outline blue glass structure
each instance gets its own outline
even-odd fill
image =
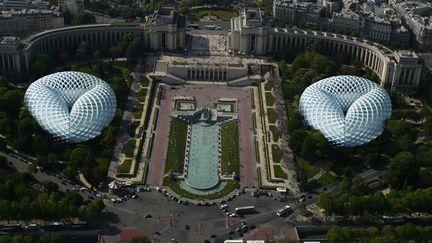
[[[377,84],[364,78],[353,76],[333,76],[319,81],[309,86],[302,94],[300,100],[300,112],[308,124],[315,129],[319,130],[330,142],[336,145],[346,147],[355,147],[370,142],[380,135],[383,131],[384,120],[391,118],[391,101],[389,96],[385,90]]]
[[[116,108],[116,99],[115,94],[111,87],[104,81],[92,75],[79,72],[67,71],[69,72],[59,72],[45,76],[32,83],[27,90],[25,94],[24,101],[30,113],[42,128],[57,138],[72,143],[77,143],[86,141],[98,136],[105,127],[109,125],[114,116]]]

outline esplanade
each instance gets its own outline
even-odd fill
[[[321,50],[330,56],[338,56],[343,55],[353,63],[360,63],[369,68],[380,77],[381,85],[401,93],[411,94],[417,91],[421,73],[421,65],[418,57],[414,52],[406,50],[391,50],[377,43],[359,38],[344,35],[318,31],[309,31],[298,29],[284,29],[271,27],[263,20],[261,11],[257,9],[244,8],[238,16],[231,19],[231,30],[228,34],[230,50],[239,55],[248,55],[265,56],[279,51],[283,48],[288,48],[294,51],[304,51],[308,45],[314,42],[319,44]],[[186,20],[174,8],[164,7],[158,10],[142,24],[98,24],[68,27],[41,32],[23,39],[12,37],[3,37],[0,42],[0,72],[5,73],[22,73],[30,70],[30,64],[38,53],[56,53],[76,48],[84,41],[93,46],[102,47],[112,47],[122,40],[123,36],[129,33],[140,35],[144,41],[145,48],[150,51],[166,50],[165,51],[185,50],[187,37]]]

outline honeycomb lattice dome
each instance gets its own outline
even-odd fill
[[[309,125],[318,130],[332,143],[339,146],[350,147],[358,146],[369,142],[373,140],[383,132],[384,121],[390,118],[391,114],[391,101],[389,96],[385,90],[375,83],[364,78],[353,76],[333,76],[319,81],[309,86],[302,94],[300,100],[300,112]]]
[[[24,101],[30,113],[44,130],[48,132],[58,139],[73,143],[77,143],[86,141],[98,136],[105,127],[109,125],[114,116],[116,108],[116,99],[115,94],[111,87],[104,81],[92,75],[79,72],[59,72],[45,76],[32,83],[27,90],[25,94]]]

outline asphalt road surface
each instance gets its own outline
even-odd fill
[[[37,181],[42,182],[49,180],[57,184],[60,191],[65,192],[68,190],[73,190],[77,188],[81,188],[81,185],[75,185],[63,179],[57,175],[50,175],[40,171],[32,174]],[[29,162],[11,153],[7,153],[0,151],[0,155],[7,159],[10,166],[14,167],[17,171],[22,172],[28,172]],[[84,199],[88,199],[92,194],[87,190],[80,190],[80,194],[82,195]]]
[[[203,242],[208,239],[211,242],[223,242],[223,240],[231,238],[236,239],[242,238],[239,233],[229,234],[230,231],[235,231],[240,226],[242,221],[257,227],[254,230],[247,232],[243,237],[255,234],[266,227],[271,227],[277,233],[288,227],[287,219],[276,216],[276,211],[280,208],[288,204],[295,206],[293,202],[281,202],[277,201],[272,197],[262,196],[258,198],[253,197],[248,193],[243,194],[228,202],[227,203],[232,212],[236,207],[253,205],[256,209],[256,213],[246,215],[242,217],[230,218],[221,212],[217,205],[211,206],[197,206],[190,204],[186,206],[172,201],[162,193],[154,191],[138,193],[138,198],[129,200],[121,203],[113,203],[106,200],[107,209],[108,213],[105,216],[106,225],[102,228],[102,234],[104,239],[109,242],[116,242],[120,240],[120,232],[125,229],[135,229],[140,231],[149,237],[153,237],[155,242],[168,242],[172,239],[176,239],[179,242]],[[152,218],[144,218],[150,214]],[[211,237],[214,234],[215,238]],[[274,236],[269,235],[269,238]]]

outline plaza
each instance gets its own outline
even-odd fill
[[[251,133],[253,130],[251,116],[250,92],[248,88],[234,87],[228,87],[220,85],[201,85],[196,84],[180,86],[173,89],[166,87],[164,97],[159,104],[159,116],[156,127],[154,143],[158,145],[153,148],[147,179],[147,184],[157,186],[163,183],[165,159],[167,155],[171,117],[174,111],[174,102],[177,97],[194,97],[198,107],[214,107],[218,102],[220,97],[236,100],[236,104],[238,113],[232,113],[232,115],[238,118],[239,130],[239,142],[240,150],[239,155],[241,167],[240,168],[240,183],[242,187],[251,188],[255,186],[255,164],[254,147],[252,141]],[[189,167],[187,170],[188,176],[185,181],[191,185],[197,187],[210,187],[218,181],[217,165],[218,161],[218,137],[219,125],[215,124],[210,125],[204,124],[193,124],[191,130],[190,158],[188,159]],[[192,165],[192,170],[190,167],[197,159],[203,164]],[[205,158],[206,162],[201,161]],[[204,182],[209,184],[202,185]]]

